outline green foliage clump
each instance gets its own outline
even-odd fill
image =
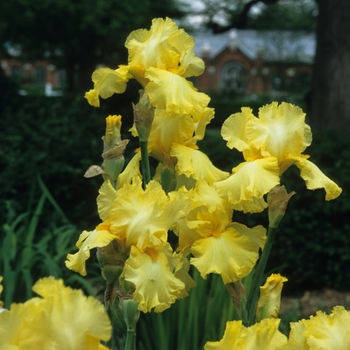
[[[82,287],[90,294],[95,294],[91,284],[82,277],[64,268],[64,261],[68,251],[73,249],[74,238],[78,232],[75,226],[70,223],[55,201],[39,176],[37,182],[41,191],[41,195],[33,210],[21,214],[15,213],[10,200],[6,200],[7,212],[6,220],[3,224],[0,239],[0,273],[3,277],[4,290],[1,296],[7,309],[12,302],[23,302],[33,297],[32,287],[39,278],[49,276],[64,279],[67,285]],[[49,220],[44,216],[44,208],[50,207],[51,213]]]

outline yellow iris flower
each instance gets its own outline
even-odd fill
[[[288,350],[318,350],[325,349],[329,350],[342,349],[350,349],[350,336],[349,332],[350,316],[350,312],[346,310],[341,306],[337,306],[333,308],[331,315],[326,315],[323,311],[318,311],[316,315],[307,320],[302,320],[296,323],[291,323],[291,331],[289,337]]]
[[[255,212],[263,210],[267,206],[262,196],[280,183],[280,177],[287,168],[294,164],[300,169],[300,173],[306,184],[307,188],[312,190],[324,187],[326,194],[326,200],[336,199],[342,191],[335,183],[322,173],[320,169],[306,158],[310,156],[301,153],[311,144],[312,136],[310,128],[305,122],[305,115],[299,107],[283,102],[279,106],[276,101],[259,109],[259,118],[254,117],[250,108],[242,108],[240,113],[233,114],[225,121],[222,127],[222,136],[227,142],[228,148],[235,148],[243,153],[245,161],[232,169],[232,175],[228,178],[215,184],[217,191],[232,204],[234,209]]]
[[[128,65],[121,65],[118,69],[100,68],[95,71],[92,76],[95,87],[84,95],[90,104],[97,107],[100,105],[99,98],[107,98],[116,93],[123,93],[126,88],[126,83],[130,78],[134,78],[142,85],[149,97],[152,105],[158,108],[177,113],[194,115],[200,113],[208,104],[210,99],[206,94],[198,92],[191,82],[187,81],[186,78],[200,75],[204,70],[204,61],[194,55],[195,40],[183,30],[178,28],[175,23],[169,18],[164,19],[158,18],[153,20],[150,30],[142,29],[133,31],[128,37],[125,44],[129,52]]]
[[[67,267],[86,276],[85,260],[89,258],[91,249],[98,247],[106,247],[111,241],[115,241],[119,248],[119,255],[118,260],[123,268],[121,282],[125,280],[133,283],[135,287],[133,298],[138,302],[140,311],[148,312],[153,309],[157,312],[162,311],[173,303],[177,299],[187,295],[187,289],[194,287],[187,272],[183,269],[185,256],[178,253],[172,253],[172,249],[167,241],[168,231],[179,217],[184,216],[183,203],[177,196],[172,198],[166,195],[159,183],[152,180],[143,191],[140,178],[134,178],[133,182],[125,184],[122,188],[116,190],[111,186],[110,181],[106,181],[101,187],[97,201],[99,214],[103,223],[99,225],[92,232],[84,231],[77,242],[78,252],[74,254],[68,254],[66,262]],[[179,278],[187,279],[186,283]]]
[[[279,319],[265,319],[260,322],[255,324],[252,326],[247,328],[242,325],[242,321],[231,321],[227,322],[225,332],[223,338],[217,342],[207,342],[203,350],[229,350],[233,349],[248,350],[252,349],[267,350],[285,350],[287,345],[287,339],[278,329],[280,321]]]
[[[258,250],[264,246],[266,235],[266,231],[261,225],[250,229],[243,225],[231,222],[232,211],[228,203],[220,197],[213,187],[209,186],[205,181],[198,181],[195,189],[188,193],[191,199],[191,205],[187,209],[188,213],[186,217],[179,219],[176,223],[175,231],[179,237],[179,250],[189,249],[193,256],[190,261],[199,271],[203,278],[212,273],[220,274],[224,284],[230,283],[239,280],[248,275],[254,266],[258,258]]]
[[[33,290],[43,298],[33,298],[22,304],[12,304],[10,310],[0,314],[0,349],[34,349],[97,350],[108,349],[100,344],[100,340],[106,341],[110,339],[112,330],[110,321],[101,303],[92,297],[86,297],[81,290],[75,290],[64,286],[62,280],[56,280],[52,277],[41,279],[33,286]]]

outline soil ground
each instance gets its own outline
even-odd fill
[[[348,310],[350,310],[350,292],[339,292],[335,290],[327,289],[317,291],[307,291],[299,298],[293,298],[282,296],[280,314],[281,315],[293,314],[300,319],[303,318],[309,318],[310,315],[315,315],[317,310],[321,310],[327,313],[331,312],[334,306],[338,305],[342,305]]]

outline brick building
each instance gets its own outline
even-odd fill
[[[223,91],[228,93],[243,94],[282,93],[288,91],[301,92],[309,87],[315,50],[315,35],[303,32],[279,31],[236,30],[216,35],[206,32],[195,34],[196,44],[195,50],[197,55],[205,60],[206,68],[204,74],[194,79],[195,86],[201,91]]]
[[[25,94],[26,88],[33,87],[41,88],[44,93],[48,95],[52,95],[56,92],[52,89],[62,89],[65,85],[65,73],[63,69],[59,69],[48,60],[43,59],[30,62],[24,62],[18,57],[13,57],[9,56],[0,59],[1,68],[6,76],[10,77],[20,85]]]

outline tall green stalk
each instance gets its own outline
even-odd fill
[[[148,141],[141,141],[140,139],[141,157],[141,165],[143,178],[144,188],[150,182],[151,178],[150,166],[149,162],[148,149]]]
[[[272,246],[277,230],[276,228],[269,227],[267,235],[267,240],[261,256],[255,269],[252,284],[248,294],[247,303],[246,310],[247,308],[248,319],[244,321],[245,326],[252,326],[255,322],[256,315],[256,311],[259,295],[260,287],[262,283],[264,273],[271,250]]]

